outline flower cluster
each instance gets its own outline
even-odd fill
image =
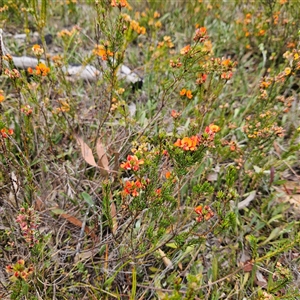
[[[35,68],[35,70],[33,70],[30,66],[27,70],[29,74],[37,75],[46,76],[50,73],[50,68],[48,67],[43,63],[39,63]]]
[[[184,47],[180,50],[180,54],[183,55],[187,55],[191,50],[191,45],[188,45]]]
[[[63,57],[60,55],[55,55],[50,59],[55,63],[53,64],[57,67],[61,67],[63,64]]]
[[[231,79],[233,75],[233,72],[231,71],[227,72],[223,72],[221,75],[221,78],[227,80]]]
[[[61,38],[71,37],[72,36],[76,34],[81,30],[79,26],[78,27],[77,25],[73,27],[71,31],[67,30],[68,29],[63,29],[63,30],[57,33],[57,36]]]
[[[241,149],[237,143],[238,142],[233,141],[223,140],[222,143],[223,146],[228,146],[230,150],[230,151],[234,152],[238,152],[237,153],[241,151]]]
[[[14,132],[13,129],[2,128],[0,131],[0,135],[2,138],[6,138],[11,135],[13,135]]]
[[[16,221],[20,226],[23,236],[29,247],[33,247],[38,241],[36,237],[37,233],[38,233],[37,229],[38,223],[38,217],[35,212],[33,208],[28,208],[22,207],[20,210],[20,214],[17,216]]]
[[[172,110],[171,113],[172,118],[177,119],[181,114],[175,110]]]
[[[279,102],[283,103],[284,106],[283,111],[285,113],[287,113],[290,109],[292,106],[293,102],[297,101],[296,100],[296,98],[293,94],[293,96],[286,97],[283,95],[278,95],[280,96],[276,96],[276,100]]]
[[[179,57],[175,63],[173,60],[170,60],[170,67],[175,68],[179,68],[183,65],[182,64],[180,60],[180,59]]]
[[[155,11],[152,16],[151,15],[149,20],[148,23],[149,26],[154,26],[154,28],[161,28],[162,26],[162,24],[160,20],[155,21],[157,20],[154,19],[158,19],[160,17],[160,13],[156,11]],[[141,14],[145,17],[146,17],[146,14],[144,13]]]
[[[158,48],[160,48],[164,46],[167,46],[169,48],[174,48],[174,45],[172,41],[171,42],[171,37],[169,36],[164,36],[163,41],[158,43]]]
[[[246,123],[244,127],[243,126],[243,131],[247,134],[248,138],[253,139],[264,139],[269,138],[273,136],[282,137],[284,136],[284,129],[276,124],[273,123],[273,118],[276,117],[276,112],[266,111],[265,113],[261,113],[258,120],[254,120],[253,116],[247,116],[246,119]]]
[[[146,28],[142,26],[140,26],[140,25],[137,21],[133,20],[131,20],[130,23],[130,28],[134,31],[138,33],[140,36],[141,34],[144,35],[146,34]]]
[[[148,142],[146,141],[141,140],[139,143],[137,141],[133,141],[132,144],[133,147],[131,148],[131,152],[135,154],[135,155],[140,154],[138,155],[143,155],[145,153],[149,151],[150,146]]]
[[[59,104],[60,106],[56,108],[52,111],[53,114],[57,114],[61,112],[69,112],[70,110],[70,106],[68,102],[68,99],[59,99]]]
[[[127,0],[112,0],[111,2],[111,6],[114,7],[118,7],[120,8],[125,7],[129,8],[129,4],[128,4]]]
[[[132,195],[130,196],[136,197],[140,194],[140,190],[141,190],[146,187],[147,181],[147,180],[145,181],[141,180],[143,181],[136,179],[138,180],[132,181],[126,181],[124,187],[123,191],[123,195],[127,196],[128,195]]]
[[[288,51],[283,54],[283,56],[288,62],[290,66],[295,68],[296,70],[300,70],[300,50],[294,49],[293,48],[292,52]]]
[[[32,107],[29,106],[31,105],[25,105],[21,107],[21,112],[27,115],[27,116],[31,115],[33,111]]]
[[[109,56],[113,56],[113,52],[112,52],[109,50],[107,45],[103,46],[105,45],[96,45],[93,51],[93,54],[102,58],[102,60],[107,60]]]
[[[137,33],[139,34],[137,35],[145,35],[146,33],[146,28],[142,26],[140,26],[139,22],[135,21],[137,20],[132,20],[130,16],[127,14],[122,14],[123,19],[127,22],[129,22],[129,28]]]
[[[184,96],[188,98],[188,99],[192,99],[193,97],[191,90],[188,90],[184,88],[180,91],[180,96]]]
[[[198,41],[201,43],[208,39],[207,32],[207,31],[206,27],[199,27],[201,28],[197,28],[193,39],[194,39],[195,42],[199,42]]]
[[[144,160],[140,159],[135,155],[128,155],[127,158],[127,160],[120,165],[121,168],[127,170],[131,170],[135,171],[139,170],[140,165],[144,164]]]
[[[257,126],[253,126],[251,125],[247,126],[247,125],[243,128],[245,133],[247,133],[248,138],[254,139],[259,138],[259,139],[263,138],[266,139],[272,137],[270,136],[284,137],[284,134],[285,130],[281,127],[274,124],[270,127],[260,127],[260,124],[255,125]]]
[[[186,151],[193,151],[197,150],[197,146],[200,144],[200,140],[201,140],[199,136],[193,136],[189,137],[185,137],[182,139],[177,139],[177,141],[173,145],[181,148]]]
[[[37,44],[35,44],[34,46],[33,44],[32,50],[34,54],[38,57],[42,57],[41,56],[44,52],[43,48],[41,48],[41,46]]]
[[[177,141],[173,145],[181,148],[186,151],[193,151],[197,150],[200,144],[204,146],[210,147],[214,147],[214,139],[215,135],[219,130],[220,132],[220,127],[214,124],[210,124],[210,125],[206,127],[204,132],[201,136],[200,134],[193,136],[189,137],[185,137],[182,139],[177,139]]]
[[[197,222],[200,222],[204,220],[207,221],[213,217],[214,215],[214,213],[211,208],[207,205],[204,206],[204,208],[202,205],[198,206],[193,210],[198,214],[198,217],[196,219]]]
[[[5,75],[6,75],[11,79],[15,79],[20,78],[20,74],[18,70],[16,69],[8,70],[10,69],[5,69],[5,73],[4,71]]]
[[[117,100],[114,96],[111,101],[112,102],[110,110],[112,112],[116,111],[119,107],[120,107],[124,108],[126,105],[126,104],[125,100]]]
[[[196,81],[196,84],[199,85],[200,85],[206,82],[207,78],[207,74],[203,73],[199,73],[201,74],[198,74]]]
[[[10,280],[14,282],[18,280],[22,280],[27,281],[29,276],[32,274],[34,269],[32,265],[31,265],[28,267],[25,266],[25,262],[22,258],[15,263],[16,264],[6,266],[6,271],[8,274],[12,274],[12,277],[11,275]]]

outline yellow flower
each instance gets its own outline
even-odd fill
[[[287,76],[291,73],[291,68],[287,67],[287,69],[286,67],[284,71]]]
[[[215,133],[220,131],[220,127],[219,126],[214,124],[210,124],[209,127],[210,130]]]

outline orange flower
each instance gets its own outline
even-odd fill
[[[47,76],[50,71],[50,68],[48,67],[43,63],[39,63],[36,67],[35,74],[38,75]]]
[[[193,210],[198,214],[202,214],[202,205],[198,206]]]
[[[153,17],[155,18],[159,18],[160,17],[160,13],[156,11],[155,10]]]
[[[209,127],[210,130],[215,133],[219,132],[221,130],[220,127],[214,124],[210,124]]]
[[[116,6],[121,7],[129,7],[129,5],[126,0],[112,0],[111,2],[111,6],[114,7],[118,7]]]
[[[139,194],[135,188],[131,193],[131,194],[133,197],[137,197]]]
[[[122,163],[120,166],[122,169],[129,170],[133,169],[132,170],[136,171],[138,170],[140,165],[144,164],[144,161],[141,159],[140,161],[136,155],[128,155],[127,157],[127,161]]]
[[[258,32],[258,36],[264,36],[266,32],[267,31],[262,29]]]
[[[131,20],[130,23],[130,28],[136,32],[140,35],[141,33],[142,35],[146,34],[146,28],[144,26],[140,26],[140,25],[137,21],[133,20]]]
[[[13,129],[2,128],[0,131],[0,136],[1,134],[2,138],[7,138],[9,134],[10,135],[13,135],[14,132]]]
[[[189,53],[191,49],[191,47],[192,46],[188,45],[186,46],[180,50],[180,54],[185,55]]]
[[[198,146],[200,141],[198,137],[197,136],[194,136],[190,137],[185,137],[181,140],[179,139],[174,143],[174,147],[175,146],[179,147],[186,151],[191,150],[189,151],[193,151],[197,150],[197,146]]]
[[[13,129],[9,129],[7,130],[8,134],[9,135],[13,135],[14,131]]]
[[[165,175],[166,179],[169,179],[171,176],[171,172],[169,171],[167,171]]]
[[[127,181],[125,182],[125,186],[123,192],[124,195],[130,195],[134,197],[136,197],[140,194],[139,193],[138,189],[139,190],[143,188],[144,188],[144,184],[141,181],[138,180],[134,181]]]
[[[113,56],[113,52],[112,52],[106,47],[102,45],[96,45],[93,51],[93,54],[102,58],[102,60],[107,60],[108,58],[108,56]]]
[[[192,92],[191,91],[184,88],[180,91],[180,96],[185,96],[189,99],[192,99],[193,97]]]
[[[198,41],[202,42],[206,40],[209,37],[206,35],[207,31],[206,27],[201,27],[196,29],[195,35],[193,39],[197,42]]]
[[[211,208],[207,205],[204,206],[204,209],[201,204],[200,206],[197,206],[194,210],[198,215],[198,217],[196,219],[197,222],[201,222],[204,218],[207,221],[213,217],[214,215],[214,213]]]
[[[221,61],[223,62],[221,64],[226,67],[231,66],[232,65],[232,61],[229,59],[225,59]]]
[[[171,112],[171,116],[175,119],[179,117],[180,115],[180,113],[175,110],[172,110]]]
[[[196,79],[196,84],[200,84],[198,85],[205,83],[207,79],[207,74],[199,74],[197,80]]]
[[[233,74],[231,71],[227,73],[225,72],[221,74],[221,78],[224,79],[228,80],[229,79],[233,76]]]
[[[180,91],[180,96],[184,96],[186,94],[187,90],[185,88]]]
[[[193,97],[192,93],[189,89],[186,93],[186,97],[189,99],[192,99]]]
[[[0,103],[4,101],[5,100],[5,96],[3,94],[2,95],[0,90],[0,92]]]

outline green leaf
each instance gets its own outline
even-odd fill
[[[89,194],[85,192],[82,192],[81,195],[84,201],[89,204],[89,206],[93,207],[94,206],[94,202]]]
[[[53,209],[50,211],[56,215],[59,215],[65,213],[65,211],[61,209],[57,208]]]

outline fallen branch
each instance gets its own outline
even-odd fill
[[[95,81],[101,78],[102,72],[97,69],[91,65],[85,65],[87,66],[82,65],[76,66],[72,65],[67,66],[62,68],[62,69],[65,74],[73,79],[80,79],[88,81]],[[4,30],[0,29],[0,55],[1,57],[5,55],[10,54],[12,58],[14,64],[16,68],[21,69],[35,68],[39,63],[47,63],[42,59],[39,60],[35,58],[27,56],[17,56],[11,55],[5,47],[3,40],[3,31]],[[132,71],[126,65],[121,65],[118,70],[117,75],[119,79],[125,79],[129,83],[135,84],[138,83],[142,83],[142,78]]]

